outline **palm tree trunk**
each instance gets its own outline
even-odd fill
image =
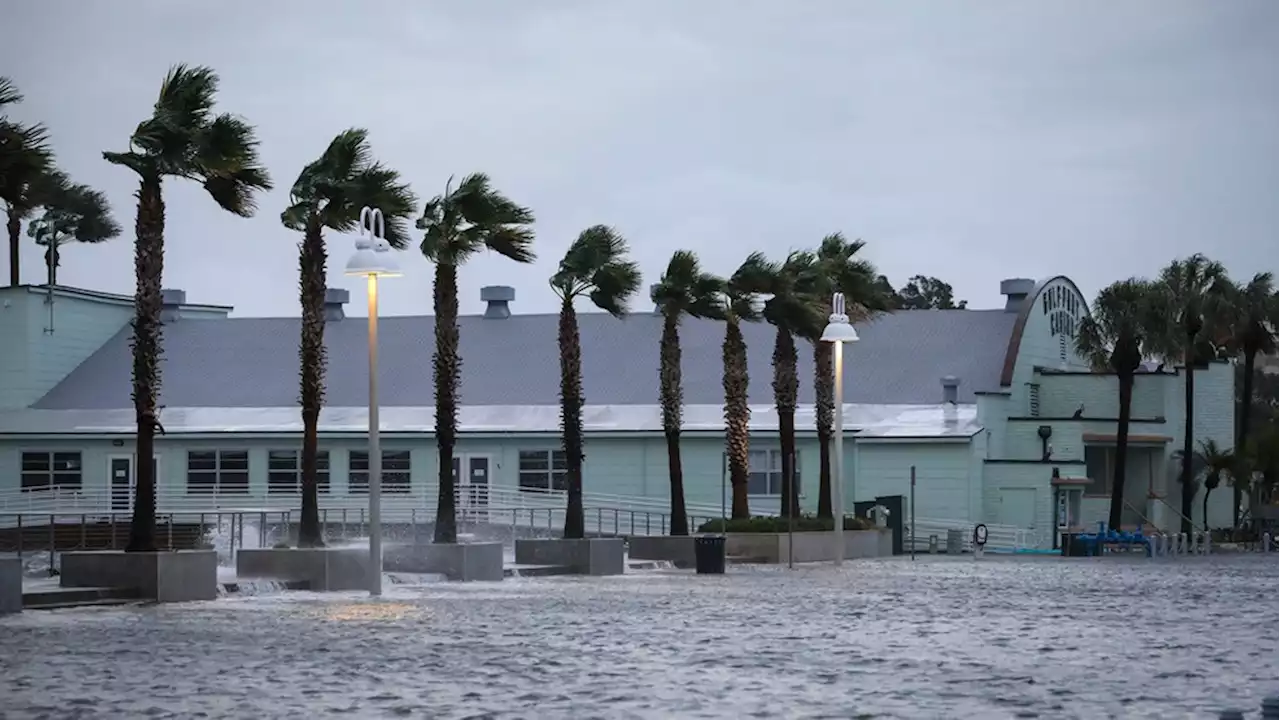
[[[1184,433],[1180,475],[1182,479],[1180,511],[1182,515],[1180,529],[1183,534],[1190,534],[1193,530],[1191,519],[1193,511],[1193,502],[1196,491],[1192,470],[1194,454],[1194,335],[1187,336],[1187,349],[1184,359],[1186,373],[1184,403]]]
[[[1132,398],[1135,379],[1131,372],[1121,372],[1117,375],[1119,390],[1119,415],[1116,434],[1116,461],[1113,476],[1108,524],[1111,529],[1119,530],[1120,528],[1125,498],[1125,486],[1127,470],[1128,435],[1130,430]]]
[[[682,466],[680,451],[680,433],[682,425],[682,392],[681,351],[679,335],[679,315],[668,312],[664,317],[660,348],[660,400],[662,408],[662,420],[667,449],[670,486],[670,536],[684,536],[689,534],[688,520],[684,492]]]
[[[748,403],[749,370],[747,359],[747,349],[738,317],[731,315],[727,320],[724,340],[722,345],[723,383],[725,401],[724,414],[726,426],[725,448],[732,492],[731,503],[731,517],[735,519],[750,518],[749,495],[749,454],[750,450],[749,427],[750,410]]]
[[[1237,425],[1236,453],[1242,453],[1247,452],[1252,414],[1252,401],[1254,378],[1254,373],[1257,351],[1246,346],[1244,354],[1243,372],[1239,418]],[[1238,482],[1233,488],[1233,527],[1238,527],[1240,523],[1240,508],[1243,498],[1243,491]],[[1250,509],[1252,513],[1254,505],[1252,501],[1253,497],[1251,492],[1250,497]]]
[[[1204,519],[1204,529],[1207,534],[1210,530],[1208,519],[1209,499],[1212,488],[1206,486],[1202,501],[1202,515]]]
[[[585,537],[585,525],[582,481],[582,467],[584,454],[583,425],[582,414],[583,400],[580,335],[572,297],[567,297],[562,304],[559,319],[559,341],[561,376],[562,439],[567,465],[567,504],[563,535],[567,539],[581,539]]]
[[[9,286],[17,286],[20,281],[20,233],[21,223],[17,209],[11,206],[8,211],[7,226],[9,245],[10,279]]]
[[[326,361],[324,341],[325,325],[324,304],[327,281],[326,274],[326,253],[320,224],[314,217],[308,223],[300,249],[300,301],[301,305],[300,370],[300,394],[304,432],[301,460],[301,514],[297,546],[306,548],[323,546],[318,505],[318,422],[325,391],[324,381]]]
[[[460,379],[457,278],[457,266],[444,262],[437,262],[433,286],[435,321],[435,350],[433,356],[433,376],[435,388],[436,432],[438,455],[438,496],[434,538],[435,543],[456,543],[457,537],[455,483],[453,473],[453,453],[456,442],[458,415],[458,390]]]
[[[775,346],[772,359],[774,372],[773,387],[779,424],[782,478],[781,487],[781,514],[785,517],[798,516],[799,491],[794,472],[795,462],[795,414],[798,392],[798,358],[793,336],[786,327],[778,327],[775,334]]]
[[[825,518],[833,517],[831,492],[832,472],[832,449],[834,413],[834,360],[832,344],[825,342],[817,342],[813,344],[815,375],[814,381],[815,393],[815,415],[819,448],[820,467],[818,507],[818,516]]]
[[[140,184],[136,222],[135,267],[136,279],[132,380],[137,429],[135,474],[136,480],[133,514],[126,552],[152,552],[156,550],[155,536],[156,480],[154,472],[154,434],[159,425],[157,405],[161,381],[159,362],[162,352],[162,287],[165,211],[159,178],[144,178]]]

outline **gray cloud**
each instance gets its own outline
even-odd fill
[[[591,223],[610,222],[627,234],[650,282],[675,248],[693,248],[717,272],[728,272],[753,248],[779,255],[838,229],[868,241],[870,255],[897,284],[916,273],[940,275],[977,306],[995,306],[1001,277],[1067,273],[1089,294],[1117,277],[1152,273],[1173,256],[1205,250],[1240,275],[1277,268],[1277,5],[1266,0],[1209,3],[1192,0],[925,3],[820,1],[470,2],[131,2],[127,13],[116,3],[20,0],[5,6],[7,33],[0,62],[28,96],[17,115],[49,124],[64,168],[109,194],[127,235],[107,246],[67,250],[60,277],[67,283],[126,293],[132,291],[133,176],[100,160],[103,149],[123,149],[131,129],[147,113],[167,66],[177,61],[212,65],[223,77],[220,106],[256,123],[277,186],[251,221],[223,214],[192,184],[169,183],[166,286],[185,288],[193,301],[232,303],[245,315],[296,314],[296,236],[277,222],[296,172],[346,126],[368,126],[378,156],[402,171],[421,196],[438,193],[450,175],[486,170],[508,194],[537,210],[539,263],[529,268],[482,256],[462,272],[463,311],[475,311],[481,284],[514,284],[521,311],[554,309],[546,279],[574,234]],[[410,272],[384,289],[384,313],[417,314],[430,309],[430,267],[416,254],[402,258]],[[332,235],[331,284],[355,287],[339,274],[350,240]],[[38,250],[26,246],[22,273],[32,283],[43,277]]]

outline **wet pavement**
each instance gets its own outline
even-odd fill
[[[724,577],[700,577],[684,572],[642,572],[614,578],[529,578],[490,584],[395,586],[377,602],[354,594],[267,594],[198,604],[36,612],[0,619],[0,718],[312,718],[325,716],[455,718],[1057,718],[1214,718],[1223,707],[1253,708],[1277,687],[1278,572],[1275,557],[1239,556],[1171,560],[1026,558],[879,560],[798,569],[733,567]]]

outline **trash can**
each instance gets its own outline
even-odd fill
[[[724,535],[700,535],[695,538],[695,565],[697,574],[724,574],[726,562],[725,558],[726,540]]]

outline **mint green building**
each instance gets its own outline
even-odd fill
[[[846,496],[851,503],[888,495],[910,496],[915,475],[914,512],[920,536],[987,523],[995,543],[1049,548],[1061,530],[1105,520],[1115,457],[1117,390],[1115,376],[1093,373],[1073,349],[1073,334],[1088,305],[1070,279],[1057,277],[1041,282],[1015,278],[1000,284],[1007,304],[998,309],[898,312],[857,327],[862,340],[846,350]],[[135,467],[129,348],[132,298],[65,287],[23,286],[0,289],[0,512],[91,512],[128,510]],[[227,306],[188,303],[182,291],[166,290],[162,425],[156,456],[160,510],[296,507],[301,420],[298,408],[297,318],[235,318]],[[481,518],[563,506],[563,459],[559,452],[556,316],[519,313],[511,288],[484,288],[485,313],[461,318],[464,365],[460,440],[453,467],[462,511]],[[659,316],[639,311],[622,321],[594,312],[581,315],[588,441],[585,475],[587,514],[659,513],[668,506],[667,460],[657,403]],[[430,366],[431,317],[383,317],[380,328],[384,487],[390,512],[433,513],[437,476]],[[322,508],[353,510],[365,505],[368,482],[366,320],[344,315],[349,293],[331,288],[328,300],[328,404],[321,419]],[[1182,443],[1184,372],[1152,369],[1137,378],[1128,458],[1126,522],[1170,530],[1178,526],[1179,488],[1172,456]],[[682,456],[691,515],[719,516],[724,490],[720,323],[689,320],[682,327],[686,404]],[[753,324],[745,329],[750,350],[752,421],[752,510],[777,514],[781,466],[770,385],[773,328]],[[1196,438],[1233,446],[1232,368],[1215,363],[1196,373]],[[816,507],[818,448],[813,428],[811,363],[803,362],[798,467],[804,505]],[[1208,525],[1230,525],[1230,491],[1211,495]],[[1205,523],[1198,498],[1193,521]]]

